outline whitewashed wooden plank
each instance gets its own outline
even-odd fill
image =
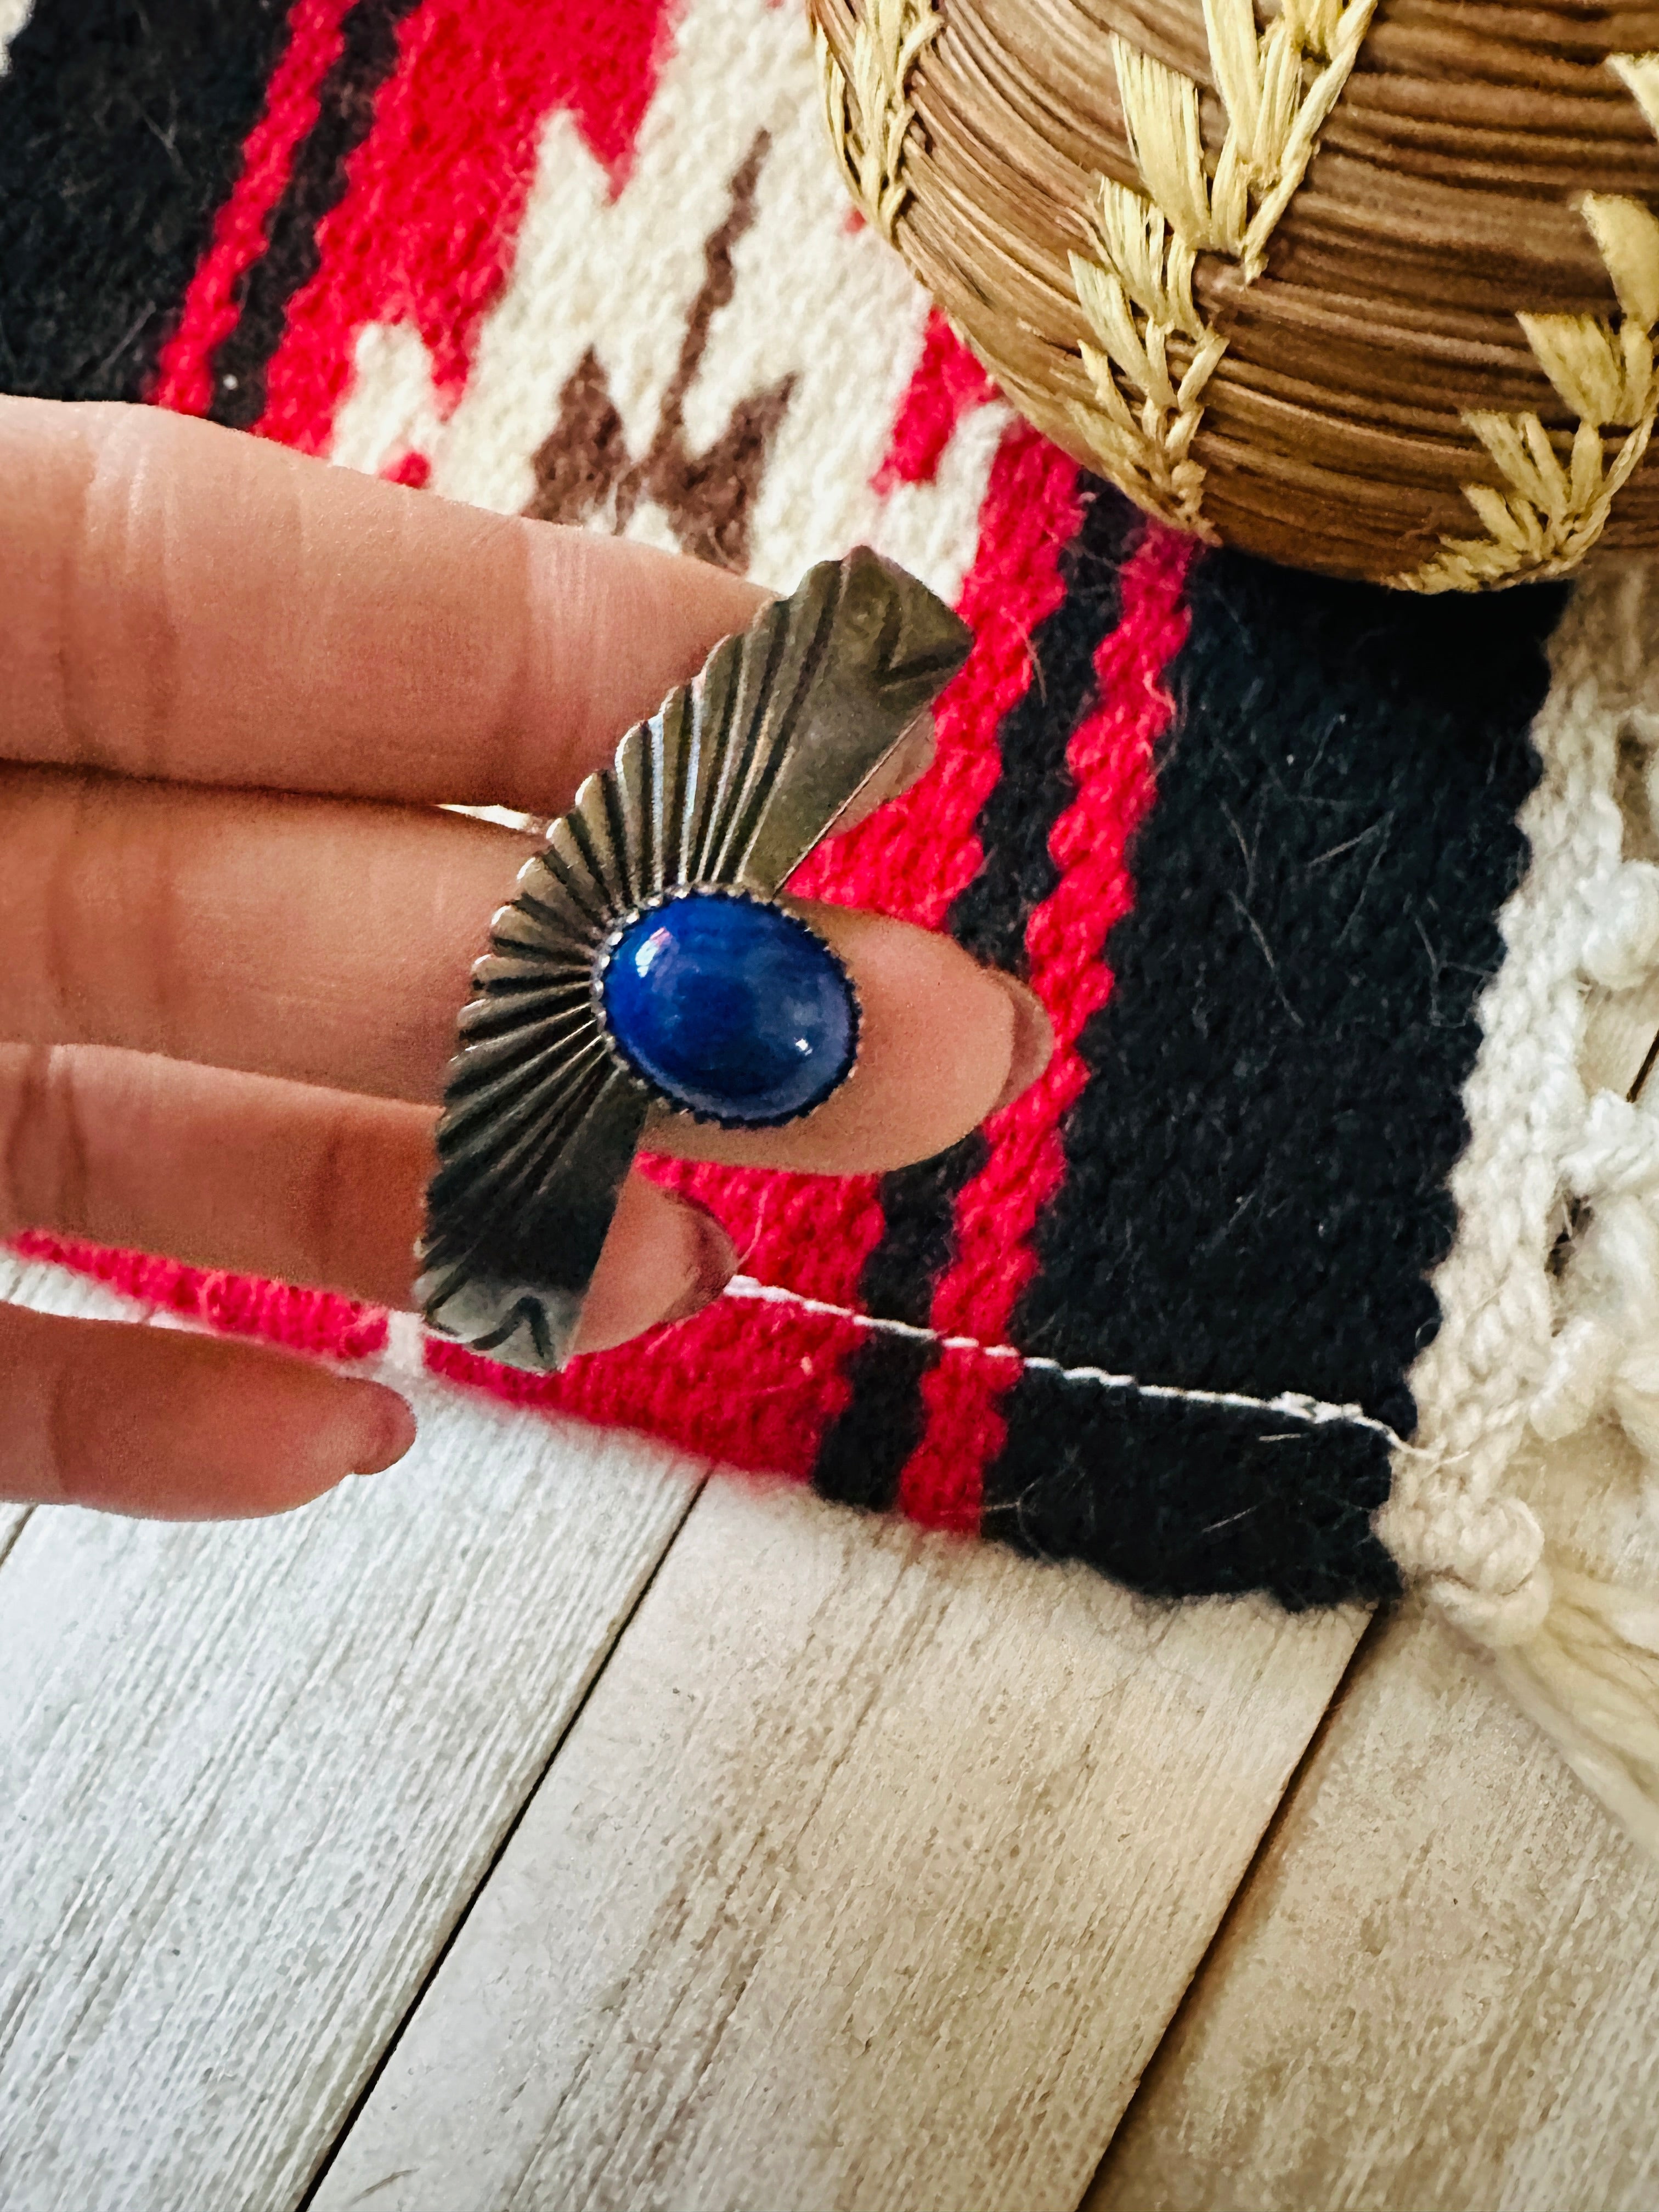
[[[1291,1619],[1257,1603],[1152,1607],[1093,1577],[875,1523],[787,1488],[715,1482],[703,1494],[316,2195],[314,2212],[576,2212],[576,2208],[1010,2207],[1072,2210],[1305,1744],[1359,1632],[1357,1613]]]
[[[1265,1856],[1112,2146],[1085,2212],[1650,2212],[1659,2198],[1659,1870],[1581,1787],[1487,1670],[1437,1621],[1413,1613],[1392,1624],[1362,1657]]]
[[[698,1469],[656,1446],[574,1428],[428,1387],[421,1397],[422,1441],[401,1466],[278,1521],[189,1528],[39,1509],[0,1570],[0,1852],[7,1897],[0,1935],[0,2200],[12,2212],[161,2212],[198,2205],[281,2212],[295,2203],[537,1778],[693,1496]]]

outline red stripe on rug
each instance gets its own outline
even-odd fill
[[[977,1348],[1006,1346],[1018,1299],[1037,1267],[1032,1232],[1064,1180],[1063,1118],[1088,1079],[1077,1042],[1086,1021],[1109,998],[1113,976],[1103,956],[1109,933],[1133,902],[1127,848],[1153,795],[1152,752],[1173,712],[1164,677],[1188,632],[1184,587],[1196,541],[1152,523],[1122,569],[1121,618],[1094,655],[1101,704],[1073,734],[1066,756],[1078,794],[1054,827],[1049,850],[1062,875],[1053,894],[1033,910],[1025,932],[1031,984],[1048,1008],[1056,1032],[1054,1054],[1042,1080],[987,1126],[992,1150],[982,1170],[964,1187],[955,1206],[953,1260],[935,1286],[931,1325],[942,1337],[971,1339],[971,1346],[946,1349],[922,1382],[925,1431],[900,1476],[899,1509],[927,1525],[973,1533],[980,1527],[984,1474],[1006,1437],[1001,1402],[1020,1372],[1016,1363]]]
[[[369,1358],[385,1347],[388,1318],[382,1310],[336,1294],[217,1271],[197,1270],[173,1260],[107,1248],[41,1231],[27,1231],[10,1240],[11,1247],[23,1256],[69,1267],[140,1303],[167,1311],[226,1334],[259,1339],[315,1356],[345,1360]]]
[[[370,322],[414,322],[429,353],[440,400],[451,404],[465,386],[482,321],[505,288],[545,118],[557,108],[569,112],[617,192],[625,182],[638,134],[672,42],[674,0],[426,0],[398,28],[398,63],[381,92],[374,125],[349,162],[347,193],[318,228],[319,272],[290,301],[285,333],[270,363],[258,433],[312,453],[324,451],[353,371],[356,334]]]
[[[1005,434],[981,510],[979,544],[957,605],[977,634],[970,659],[937,707],[938,753],[930,772],[911,792],[815,855],[791,884],[801,895],[864,906],[937,928],[982,860],[974,826],[1000,771],[999,725],[1031,683],[1030,635],[1062,598],[1059,557],[1081,522],[1077,466],[1023,422]],[[616,1352],[576,1360],[562,1376],[544,1379],[513,1376],[449,1346],[431,1346],[434,1367],[510,1396],[653,1431],[740,1466],[808,1477],[826,1427],[848,1401],[844,1365],[861,1332],[843,1313],[817,1314],[793,1304],[727,1297],[691,1322]],[[837,1309],[856,1310],[860,1276],[884,1227],[877,1176],[828,1179],[656,1162],[650,1170],[662,1182],[710,1206],[727,1225],[750,1276]]]
[[[342,22],[354,0],[295,0],[288,43],[270,77],[264,110],[245,143],[240,173],[215,223],[212,238],[191,280],[177,329],[161,350],[150,402],[179,412],[204,414],[212,397],[212,357],[235,326],[241,309],[234,294],[239,280],[265,250],[267,222],[289,182],[298,149],[317,120],[321,82],[343,49]]]
[[[1002,436],[981,507],[976,555],[957,600],[957,611],[975,634],[970,659],[936,705],[937,755],[927,775],[846,836],[820,847],[790,882],[798,896],[878,908],[928,928],[941,927],[953,902],[983,865],[976,822],[1001,770],[999,725],[1032,682],[1030,637],[1064,597],[1059,558],[1083,519],[1077,465],[1028,425],[1017,421]]]
[[[997,387],[957,337],[941,310],[934,307],[928,314],[921,356],[896,414],[886,453],[872,479],[874,489],[885,494],[899,484],[933,483],[944,453],[966,414],[997,398]]]

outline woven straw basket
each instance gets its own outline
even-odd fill
[[[1018,408],[1063,447],[1175,524],[1285,562],[1422,591],[1481,588],[1569,572],[1598,539],[1626,548],[1659,544],[1659,478],[1645,458],[1659,403],[1653,352],[1659,300],[1659,8],[1561,0],[811,0],[830,131],[851,189]]]

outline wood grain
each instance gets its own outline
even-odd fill
[[[1085,2212],[1646,2212],[1659,2200],[1659,2137],[1652,2119],[1659,2075],[1659,1871],[1577,1784],[1550,1745],[1441,1623],[1413,1612],[1368,1645],[1276,1834],[1109,2153]]]
[[[1097,1578],[858,1518],[800,1492],[732,1482],[706,1490],[315,2197],[315,2212],[477,2212],[667,2208],[1005,2206],[1071,2212],[1224,1905],[1359,1633],[1357,1613],[1292,1619],[1254,1602],[1154,1607]]]
[[[56,1508],[33,1513],[0,1571],[0,1851],[8,1894],[0,1942],[0,2200],[12,2212],[157,2212],[186,2205],[277,2212],[295,2203],[556,1743],[694,1494],[698,1469],[663,1449],[427,1389],[416,1451],[396,1469],[277,1521],[203,1528],[134,1524]]]

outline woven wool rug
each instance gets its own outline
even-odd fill
[[[725,1218],[744,1275],[697,1320],[532,1382],[343,1300],[33,1237],[28,1249],[88,1268],[150,1304],[348,1359],[421,1358],[458,1382],[632,1426],[845,1500],[1091,1565],[1158,1595],[1265,1590],[1294,1608],[1384,1595],[1419,1579],[1504,1664],[1589,1779],[1650,1840],[1659,1748],[1640,1446],[1659,1434],[1638,1354],[1655,1311],[1659,1133],[1617,1091],[1588,1097],[1578,1073],[1589,988],[1630,990],[1659,956],[1659,871],[1642,857],[1641,755],[1659,736],[1646,572],[1607,567],[1580,586],[1425,602],[1210,552],[1140,515],[1017,420],[885,247],[848,208],[827,149],[811,40],[788,0],[0,0],[0,382],[46,397],[149,399],[454,499],[649,539],[790,587],[810,562],[869,542],[958,605],[978,642],[940,709],[939,759],[923,785],[815,858],[801,890],[909,917],[1028,978],[1053,1014],[1059,1048],[1038,1086],[945,1157],[887,1177],[839,1181],[660,1165]],[[1606,1496],[1563,1499],[1536,1442],[1612,1411],[1637,1439]]]

